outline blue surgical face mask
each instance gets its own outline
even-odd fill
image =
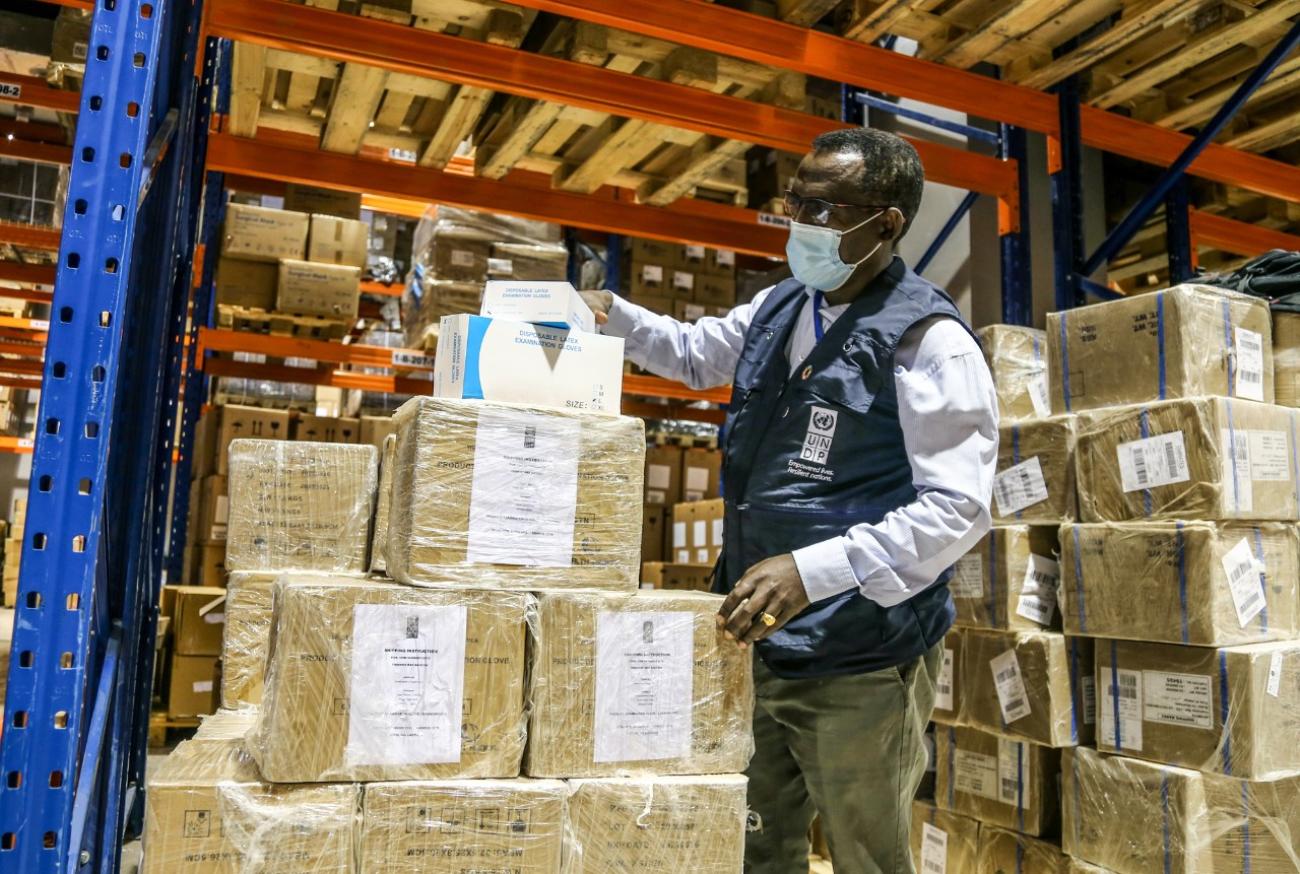
[[[882,211],[849,229],[841,230],[794,221],[790,222],[790,232],[787,244],[787,258],[795,278],[807,286],[825,292],[835,291],[846,283],[858,266],[874,255],[884,243],[883,239],[863,258],[852,264],[845,263],[840,256],[840,246],[844,235],[859,229],[880,217]]]

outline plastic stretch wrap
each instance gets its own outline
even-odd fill
[[[999,429],[999,445],[992,506],[995,523],[1004,524],[1053,524],[1077,519],[1075,474],[1076,422],[1074,416],[1056,416],[1046,419],[1004,424]]]
[[[1057,592],[1060,574],[1056,559],[1058,529],[1054,526],[1011,525],[994,527],[981,541],[978,547],[957,562],[949,587],[956,608],[958,624],[971,627],[1029,631],[1060,628],[1061,622],[1057,606]]]
[[[404,583],[526,589],[570,588],[634,590],[639,585],[645,424],[639,419],[475,401],[422,398],[406,403],[394,418],[398,431],[386,560],[390,575]]]
[[[543,777],[606,776],[629,773],[686,774],[730,773],[744,770],[753,752],[752,721],[754,697],[750,653],[723,639],[714,622],[722,597],[696,592],[653,591],[631,595],[607,593],[542,593],[539,597],[538,641],[532,661],[531,708],[526,774]]]
[[[384,438],[380,464],[380,472],[375,515],[371,545],[369,570],[373,573],[385,573],[387,566],[386,558],[388,533],[392,499],[392,485],[396,446],[396,434],[390,434]]]
[[[1098,641],[1096,648],[1098,710],[1097,748],[1154,761],[1247,778],[1266,778],[1300,770],[1300,646],[1300,642],[1273,642],[1216,649],[1129,641]]]
[[[1118,523],[1063,526],[1060,533],[1063,614],[1067,633],[1206,646],[1222,646],[1296,637],[1300,561],[1297,556],[1297,529],[1291,525],[1190,522]]]
[[[484,281],[455,281],[436,278],[417,264],[408,278],[408,282],[400,304],[400,318],[403,329],[403,345],[416,349],[424,347],[426,334],[432,329],[435,333],[443,316],[464,313],[477,313],[481,307]]]
[[[570,822],[563,874],[736,874],[742,869],[747,811],[746,796],[747,779],[740,775],[705,777],[659,777],[576,780],[570,783],[569,816]]]
[[[223,707],[229,709],[256,707],[262,700],[263,681],[272,629],[272,597],[276,574],[235,573],[230,575],[227,585],[226,620],[222,651],[221,701]]]
[[[974,869],[954,869],[954,874],[960,871],[969,870],[984,874],[1067,874],[1069,861],[1058,845],[1011,831],[991,826],[984,826],[980,828],[978,863]]]
[[[1086,638],[1068,638],[1056,632],[1003,632],[969,629],[962,634],[960,680],[962,684],[960,721],[980,729],[1055,747],[1092,743],[1095,720],[1095,704],[1093,666],[1093,641]]]
[[[1049,314],[1047,321],[1052,409],[1057,413],[1204,395],[1231,396],[1271,402],[1274,396],[1269,310],[1266,300],[1207,286],[1183,285],[1169,289]]]
[[[204,717],[194,735],[195,740],[209,740],[244,741],[256,722],[256,712],[250,709],[235,710],[229,709],[220,709],[215,713]]]
[[[371,414],[390,415],[413,395],[359,390],[348,390],[345,408],[348,415]],[[418,343],[408,344],[407,337],[403,332],[384,328],[372,328],[364,333],[358,342],[365,345],[389,348],[405,348],[412,344],[419,348]],[[380,375],[390,375],[391,369],[380,367],[352,366],[351,370],[365,374]],[[431,381],[433,375],[427,371],[408,371],[401,374],[402,378]]]
[[[1064,870],[1068,874],[1117,874],[1110,869],[1066,856],[1067,864]]]
[[[246,571],[310,570],[343,573],[364,573],[378,476],[378,451],[374,446],[285,441],[234,440],[229,449],[229,486],[230,504],[225,566],[229,572]]]
[[[1034,836],[1052,833],[1058,818],[1057,780],[1060,758],[1060,750],[1005,738],[966,727],[939,726],[936,732],[936,803],[939,807],[976,818],[983,823],[1009,828]]]
[[[275,587],[275,626],[258,724],[249,744],[265,777],[276,782],[484,778],[517,777],[525,739],[525,642],[536,601],[526,593],[419,589],[354,578],[283,575]]]
[[[1287,407],[1300,407],[1300,313],[1275,312],[1272,316],[1273,320],[1273,359],[1276,403]]]
[[[1047,346],[1045,332],[1034,328],[998,324],[984,327],[976,332],[996,388],[1000,418],[1005,422],[1042,417],[1050,414],[1050,392],[1047,373]]]
[[[557,780],[474,780],[466,781],[370,783],[365,786],[360,843],[360,871],[388,874],[466,874],[473,871],[488,874],[555,874],[560,870],[566,821],[567,784]]]
[[[150,769],[144,831],[144,857],[142,874],[354,874],[355,837],[360,798],[359,787],[351,783],[313,786],[272,786],[263,782],[238,741],[192,740],[183,743],[160,764]]]
[[[941,809],[927,802],[913,801],[910,845],[915,869],[918,874],[963,874],[975,871],[979,852],[981,825],[977,820]]]
[[[1144,518],[1277,520],[1290,521],[1297,519],[1296,468],[1297,409],[1224,398],[1196,398],[1095,411],[1079,415],[1078,466],[1081,520],[1087,522],[1139,520]]]

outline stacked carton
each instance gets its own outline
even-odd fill
[[[24,540],[27,502],[25,498],[14,498],[10,517],[7,524],[4,528],[6,536],[4,543],[3,564],[3,605],[10,607],[16,606],[19,574]]]
[[[736,270],[734,253],[728,250],[716,250],[694,245],[685,245],[654,240],[632,239],[624,282],[631,301],[656,313],[673,316],[680,321],[693,322],[702,317],[724,315],[736,304]]]

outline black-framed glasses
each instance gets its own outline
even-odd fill
[[[819,198],[805,197],[787,189],[784,196],[784,204],[786,215],[792,219],[797,219],[803,214],[814,224],[823,225],[828,222],[835,209],[884,210],[889,207],[881,206],[832,202]]]

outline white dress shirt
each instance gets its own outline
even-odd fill
[[[997,456],[998,420],[995,388],[978,344],[962,326],[949,318],[935,317],[905,332],[896,350],[894,373],[900,421],[917,499],[888,513],[879,523],[853,525],[844,534],[795,551],[793,555],[809,600],[816,602],[857,587],[864,596],[886,607],[901,603],[931,586],[942,572],[971,550],[991,527],[990,503]],[[700,389],[731,383],[751,318],[771,290],[767,289],[723,318],[705,317],[693,325],[653,313],[616,296],[603,332],[625,338],[627,358],[653,373]],[[785,349],[793,373],[816,344],[810,293]],[[823,306],[819,315],[825,330],[849,305]]]

